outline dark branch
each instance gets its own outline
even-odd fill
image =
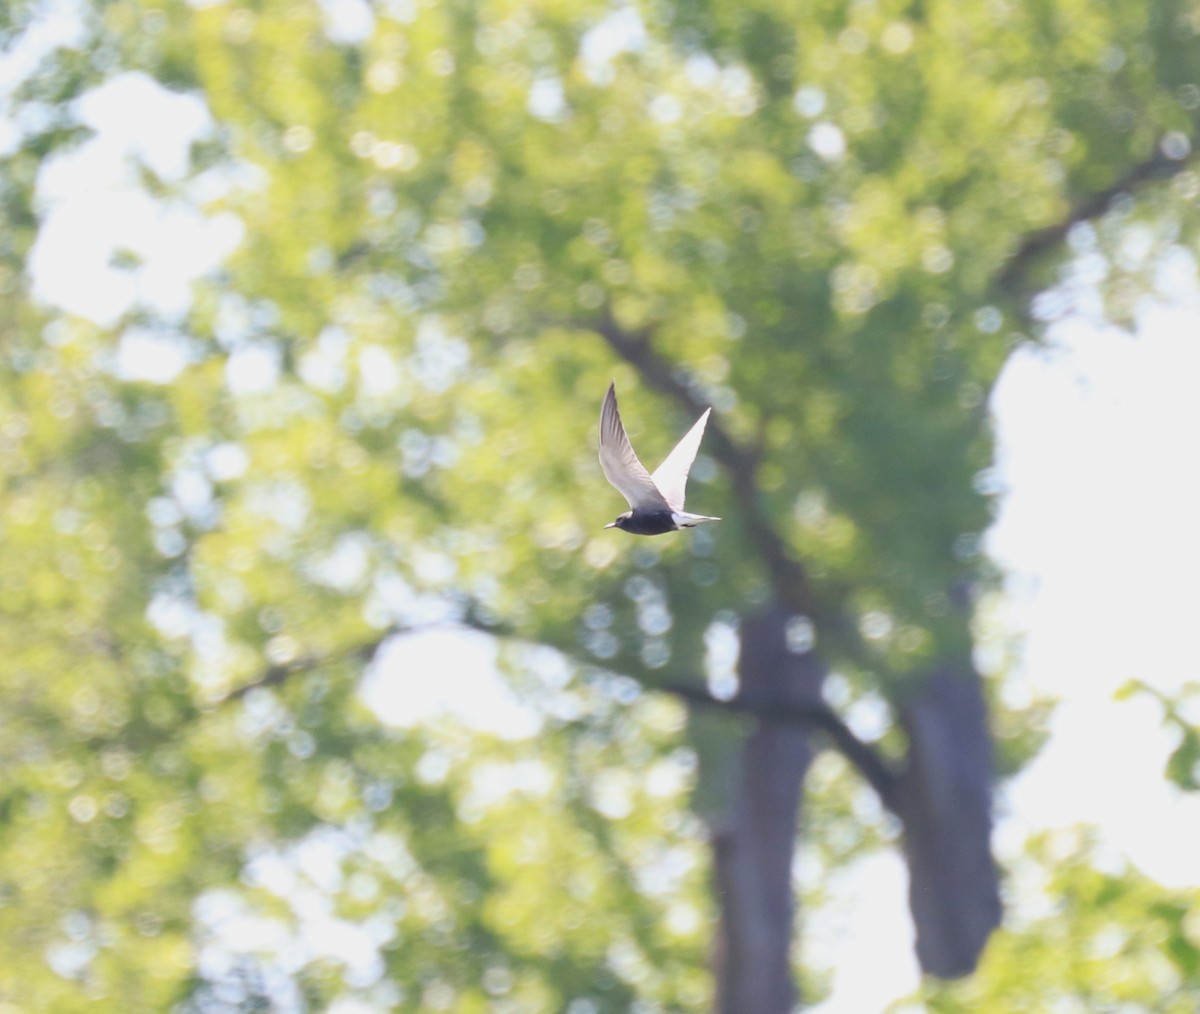
[[[325,656],[309,656],[286,663],[271,666],[262,672],[256,679],[233,690],[219,700],[223,704],[243,698],[254,690],[280,685],[295,675],[330,665],[356,661],[363,665],[369,664],[385,641],[390,638],[411,631],[391,628],[379,637],[361,645]]]
[[[1189,165],[1188,160],[1171,159],[1157,148],[1153,155],[1132,167],[1109,187],[1086,197],[1076,203],[1060,221],[1027,234],[998,277],[1000,287],[1014,294],[1021,294],[1025,286],[1025,276],[1038,259],[1061,244],[1074,226],[1103,215],[1115,199],[1153,181],[1169,178]]]
[[[324,666],[353,662],[365,666],[371,663],[382,646],[394,637],[436,630],[454,629],[475,631],[500,636],[512,634],[508,627],[482,618],[473,605],[465,609],[462,614],[450,620],[414,626],[393,625],[371,640],[325,656],[308,656],[285,663],[270,666],[255,679],[229,692],[217,702],[222,704],[242,698],[254,690],[280,685],[295,675],[313,671]]]
[[[808,724],[826,733],[840,752],[849,760],[876,792],[885,807],[897,814],[899,777],[880,754],[856,736],[836,712],[824,704],[808,705],[785,702],[760,702],[737,697],[725,700],[714,697],[704,688],[693,683],[671,682],[653,688],[678,696],[691,704],[755,716],[761,720],[794,722]]]

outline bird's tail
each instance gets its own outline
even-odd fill
[[[673,518],[677,526],[681,528],[687,528],[694,527],[706,522],[722,520],[722,518],[688,513],[686,512],[673,512]]]

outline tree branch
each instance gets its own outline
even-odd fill
[[[393,637],[422,633],[435,630],[469,630],[503,637],[511,632],[506,626],[481,618],[474,608],[467,608],[461,616],[444,621],[415,626],[392,625],[370,641],[324,656],[307,656],[269,667],[253,680],[232,690],[216,702],[221,705],[243,698],[254,690],[280,685],[295,675],[312,671],[326,665],[348,662],[357,662],[365,667],[371,663],[382,646]]]
[[[270,666],[255,679],[232,690],[217,701],[223,705],[243,698],[254,690],[281,685],[294,675],[315,670],[326,665],[355,661],[365,665],[370,663],[384,643],[390,638],[410,631],[400,628],[389,628],[385,633],[367,643],[325,656],[307,656],[285,663]]]
[[[673,694],[691,704],[755,716],[762,720],[804,723],[815,727],[828,734],[835,746],[860,773],[876,792],[884,806],[899,816],[897,798],[899,776],[882,756],[867,743],[859,739],[839,715],[826,704],[806,705],[790,702],[760,702],[735,696],[727,700],[716,698],[704,688],[693,683],[671,681],[648,688]]]
[[[1025,276],[1039,258],[1062,243],[1074,226],[1104,214],[1116,198],[1153,181],[1172,177],[1190,164],[1190,160],[1171,159],[1157,147],[1153,155],[1133,166],[1121,177],[1105,189],[1085,197],[1072,206],[1061,220],[1027,234],[998,276],[997,281],[1000,287],[1015,295],[1020,295],[1025,287]]]

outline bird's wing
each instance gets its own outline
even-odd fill
[[[633,510],[670,510],[669,505],[648,472],[637,457],[627,437],[619,415],[614,384],[610,384],[602,406],[600,421],[599,458],[605,477],[626,499]]]
[[[665,499],[672,511],[680,512],[684,509],[686,485],[689,473],[697,453],[711,409],[705,411],[698,420],[651,476],[652,481]]]

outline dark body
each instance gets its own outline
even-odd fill
[[[679,530],[671,511],[635,511],[619,516],[615,523],[616,527],[632,534],[651,536]]]

